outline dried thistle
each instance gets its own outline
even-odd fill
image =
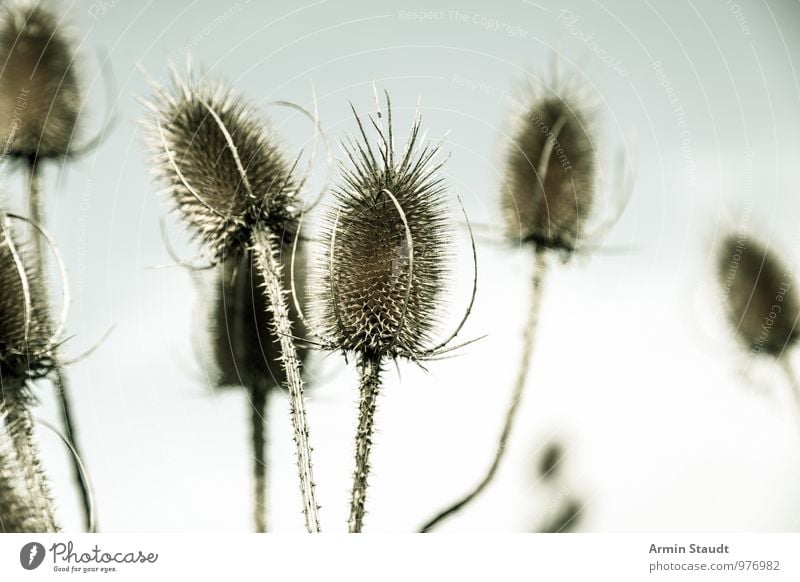
[[[723,303],[729,323],[738,341],[755,356],[761,354],[772,358],[780,364],[790,383],[796,402],[800,408],[800,384],[784,352],[794,347],[798,340],[798,320],[800,316],[800,299],[797,293],[793,271],[776,253],[750,235],[744,234],[729,234],[724,237],[718,249],[717,266],[717,276],[723,297]]]
[[[9,378],[9,385],[3,389],[3,397],[23,401],[29,400],[30,394],[9,392],[15,389],[24,389],[26,381],[47,377],[54,370],[53,343],[53,334],[45,292],[41,281],[29,266],[29,261],[15,240],[6,216],[0,214],[0,283],[4,291],[0,295],[0,375],[4,380]],[[19,380],[13,383],[10,379]]]
[[[506,187],[502,192],[501,200],[507,238],[539,248],[556,250],[568,254],[573,253],[584,235],[586,222],[591,212],[595,200],[596,153],[590,130],[591,113],[576,99],[561,95],[550,89],[545,89],[544,94],[536,97],[520,117],[506,161]]]
[[[270,393],[286,383],[286,376],[280,364],[279,339],[272,330],[268,315],[268,305],[262,291],[264,284],[263,278],[253,263],[252,253],[246,252],[238,256],[229,257],[213,271],[210,321],[211,355],[215,370],[211,381],[217,387],[245,387],[250,398],[254,472],[254,517],[256,532],[268,532],[266,453],[268,443],[266,422]],[[284,287],[289,288],[291,284],[289,257],[287,252],[284,256]],[[303,362],[309,350],[301,345],[298,349],[298,355]],[[290,317],[297,322],[297,310],[290,304]],[[305,270],[299,269],[301,284],[298,288],[302,290]],[[297,332],[305,333],[301,324]]]
[[[360,532],[363,526],[371,444],[382,363],[387,359],[404,358],[419,362],[441,355],[463,324],[444,343],[428,348],[442,309],[442,299],[449,272],[452,230],[445,201],[445,185],[438,172],[443,162],[437,161],[438,146],[420,144],[420,117],[415,118],[404,150],[397,157],[394,149],[391,104],[386,94],[386,128],[379,110],[377,120],[369,118],[378,136],[378,148],[374,148],[357,113],[352,109],[360,131],[360,141],[343,146],[349,162],[342,165],[342,179],[335,191],[336,204],[329,209],[322,239],[326,258],[320,262],[317,290],[318,317],[324,348],[355,355],[360,374],[360,397],[354,478],[349,525],[350,532]]]
[[[173,72],[171,91],[157,87],[153,101],[146,104],[155,114],[150,130],[151,150],[155,153],[154,166],[161,181],[165,184],[173,206],[187,225],[192,235],[201,242],[215,260],[219,260],[229,253],[236,253],[251,242],[253,232],[258,229],[280,234],[294,229],[298,215],[293,167],[285,156],[275,133],[255,112],[255,108],[224,85],[189,76],[184,80]]]
[[[59,15],[42,3],[25,0],[13,0],[5,3],[0,16],[0,62],[4,63],[0,83],[0,126],[7,153],[14,157],[30,160],[49,158],[62,158],[69,155],[77,132],[83,91],[75,65],[75,44],[71,36],[61,23]]]
[[[762,353],[779,359],[784,351],[794,346],[798,339],[797,321],[800,316],[800,304],[794,284],[793,271],[772,251],[753,238],[746,235],[736,235],[730,234],[723,239],[718,251],[717,274],[722,291],[727,316],[737,338],[745,348],[756,354]]]
[[[285,156],[274,131],[265,124],[252,106],[224,86],[188,75],[185,80],[173,73],[171,90],[157,87],[152,102],[146,103],[153,115],[148,125],[155,168],[174,206],[196,239],[200,240],[215,262],[250,249],[262,278],[273,332],[280,342],[280,358],[288,388],[306,525],[309,532],[319,532],[318,508],[315,498],[311,457],[300,367],[283,281],[280,248],[284,240],[292,240],[298,220],[297,185],[293,178],[294,167]]]
[[[93,148],[93,143],[74,146],[80,133],[80,115],[84,93],[82,82],[76,66],[76,42],[71,32],[62,22],[62,17],[48,3],[28,0],[9,0],[0,9],[0,60],[3,64],[0,74],[0,131],[4,144],[3,153],[22,162],[28,169],[28,217],[34,225],[43,225],[41,161],[52,159],[62,159],[77,156]],[[79,449],[66,375],[59,364],[56,368],[57,393],[65,431],[73,446]],[[91,527],[89,491],[76,457],[73,461],[74,476],[83,499],[87,526]],[[44,280],[46,275],[45,257],[40,235],[33,237],[33,268],[37,278]]]
[[[1,218],[0,259],[0,285],[5,290],[0,296],[0,449],[0,482],[0,520],[5,530],[50,532],[56,529],[49,493],[44,477],[39,466],[38,455],[33,439],[32,420],[28,409],[34,400],[28,382],[48,375],[54,368],[52,332],[41,283],[32,275],[8,225],[8,220],[3,214]],[[24,514],[20,513],[20,503],[24,505]]]
[[[587,229],[587,223],[595,202],[598,167],[596,149],[592,133],[593,113],[580,89],[570,85],[549,87],[540,81],[526,98],[512,133],[513,137],[506,157],[506,181],[500,197],[505,235],[508,240],[532,250],[534,261],[531,285],[531,301],[523,334],[521,362],[494,458],[480,481],[466,494],[428,521],[419,531],[428,532],[445,519],[463,509],[487,488],[496,475],[507,448],[526,383],[541,306],[543,285],[547,269],[547,252],[556,251],[567,261],[593,236]]]

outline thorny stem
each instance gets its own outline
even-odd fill
[[[68,384],[62,368],[59,364],[56,369],[56,378],[54,383],[60,404],[64,432],[79,456],[81,456],[81,450],[77,442]],[[28,204],[28,218],[33,225],[43,225],[42,194],[42,179],[38,160],[34,156],[29,159]],[[92,530],[91,506],[89,486],[86,482],[78,460],[73,457],[72,461],[73,475],[80,492],[84,515],[84,521],[88,532]],[[34,253],[33,264],[35,278],[46,288],[46,269],[45,256],[42,236],[34,232],[32,237]]]
[[[309,436],[303,392],[303,383],[300,373],[300,363],[292,334],[292,329],[284,290],[281,283],[282,266],[278,257],[279,239],[274,234],[257,228],[253,235],[253,245],[257,263],[265,283],[265,294],[272,314],[273,326],[280,343],[282,364],[284,368],[290,403],[290,411],[293,427],[300,483],[306,527],[309,533],[319,533],[320,529],[317,504],[315,496]]]
[[[254,480],[254,512],[255,528],[257,533],[264,533],[268,531],[267,485],[266,466],[267,430],[266,421],[268,393],[263,386],[257,386],[250,389],[252,411],[251,412]]]
[[[380,362],[378,358],[372,357],[366,357],[359,362],[360,386],[359,419],[356,437],[356,449],[351,500],[351,511],[348,524],[350,533],[358,533],[362,531],[369,472],[370,468],[369,462],[374,428],[374,419],[377,398],[380,387]]]
[[[97,518],[92,519],[92,496],[90,485],[86,479],[86,474],[81,468],[79,459],[84,457],[77,441],[68,382],[62,365],[58,362],[54,372],[55,376],[54,385],[61,404],[60,408],[64,433],[75,452],[71,458],[74,480],[78,483],[84,514],[85,525],[88,532],[93,533],[97,530]]]
[[[543,282],[547,271],[546,250],[537,246],[534,256],[534,263],[530,303],[527,323],[523,333],[522,356],[515,383],[510,404],[506,414],[504,426],[500,435],[495,456],[484,477],[469,493],[432,518],[420,529],[420,533],[428,533],[437,525],[448,517],[457,513],[481,494],[488,486],[495,476],[506,451],[518,409],[521,403],[532,356],[536,331],[538,326],[541,303]]]

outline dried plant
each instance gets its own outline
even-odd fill
[[[5,531],[28,531],[51,532],[57,529],[48,488],[39,464],[38,455],[33,437],[33,424],[29,409],[35,400],[28,383],[51,374],[55,363],[53,352],[53,333],[41,284],[27,263],[13,237],[6,216],[0,216],[2,234],[0,240],[0,284],[4,290],[0,297],[0,422],[0,520]]]
[[[334,191],[336,203],[329,208],[322,237],[325,259],[320,261],[318,281],[315,286],[319,335],[324,349],[355,355],[360,377],[360,398],[349,528],[350,533],[360,532],[363,526],[376,402],[381,385],[382,364],[389,359],[405,358],[420,363],[453,349],[447,346],[463,326],[467,313],[456,331],[442,343],[429,348],[443,308],[443,294],[450,270],[452,230],[445,198],[445,185],[438,172],[443,162],[435,160],[440,146],[420,145],[420,116],[415,117],[404,151],[395,156],[391,104],[386,94],[386,121],[379,110],[377,119],[369,118],[378,138],[377,151],[369,140],[362,120],[353,108],[361,139],[343,146],[348,161],[341,166],[342,181]]]
[[[298,184],[293,175],[294,167],[283,153],[274,130],[264,123],[253,107],[222,85],[193,76],[190,72],[184,80],[174,72],[171,90],[156,86],[154,99],[146,104],[154,115],[148,125],[156,172],[164,184],[174,208],[181,216],[194,237],[199,240],[216,263],[249,248],[262,278],[273,332],[280,342],[280,358],[288,388],[306,525],[309,532],[319,532],[318,508],[315,497],[311,456],[300,366],[282,276],[281,245],[293,240],[299,214]]]
[[[232,387],[245,387],[250,399],[254,477],[254,519],[257,532],[268,532],[268,518],[267,495],[268,491],[267,456],[268,442],[267,433],[268,403],[271,393],[285,384],[286,376],[280,364],[279,338],[275,334],[270,324],[266,300],[262,291],[264,284],[263,278],[253,263],[252,253],[246,252],[225,259],[211,274],[209,307],[210,358],[214,366],[212,381],[217,388]],[[285,253],[282,259],[284,268],[283,285],[288,289],[291,285],[289,254]],[[308,351],[302,344],[298,346],[298,355],[303,362]],[[293,304],[288,304],[292,321],[297,321],[297,313]],[[299,323],[296,333],[305,334],[305,328]],[[296,271],[303,282],[305,270],[301,268]],[[304,289],[302,282],[298,289]]]
[[[43,225],[41,162],[48,160],[61,160],[82,154],[93,145],[75,146],[80,130],[80,114],[84,95],[82,81],[76,67],[76,43],[72,34],[62,23],[62,17],[46,3],[27,0],[10,0],[0,10],[0,61],[3,65],[0,81],[0,133],[4,142],[4,154],[25,165],[28,171],[28,216],[34,224]],[[61,364],[55,367],[55,384],[65,431],[72,445],[79,450],[68,382]],[[86,523],[90,527],[90,492],[77,461],[73,459],[74,476],[83,500]],[[33,260],[38,279],[45,280],[46,270],[42,237],[33,235]]]
[[[464,508],[482,493],[494,479],[506,452],[527,379],[541,307],[543,285],[547,270],[549,253],[557,252],[566,262],[595,236],[588,230],[588,221],[595,203],[598,163],[592,127],[594,114],[581,90],[569,84],[549,86],[540,81],[532,90],[516,122],[506,161],[506,179],[500,200],[505,222],[505,237],[510,241],[532,251],[534,261],[531,285],[531,301],[523,334],[522,356],[509,405],[494,457],[484,476],[473,489],[428,521],[419,531],[428,532],[441,522]]]
[[[800,302],[795,285],[793,270],[781,260],[776,253],[750,235],[744,234],[726,234],[719,246],[717,260],[717,276],[727,317],[737,339],[741,345],[755,355],[762,354],[780,363],[790,382],[799,406],[800,404],[800,385],[784,352],[794,347],[798,340],[798,320],[800,316]]]

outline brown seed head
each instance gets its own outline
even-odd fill
[[[44,376],[52,369],[53,361],[51,352],[52,332],[46,300],[46,293],[41,281],[35,278],[32,270],[27,268],[24,254],[16,244],[7,224],[0,231],[0,309],[0,375],[5,386],[12,386],[17,384],[16,380],[27,378],[36,378]]]
[[[262,121],[255,108],[224,86],[191,76],[185,81],[174,75],[171,90],[158,89],[152,102],[147,104],[154,114],[148,123],[151,149],[154,155],[156,172],[165,185],[174,205],[196,238],[200,239],[217,260],[247,245],[255,225],[280,233],[293,230],[297,215],[295,204],[296,190],[291,166],[283,155],[274,132]]]
[[[794,276],[790,268],[784,264],[775,253],[751,237],[744,235],[729,235],[723,239],[718,253],[717,273],[729,321],[735,331],[736,336],[746,348],[755,353],[764,353],[776,358],[797,342],[797,328],[800,309]]]
[[[39,2],[16,0],[7,2],[0,11],[0,127],[2,145],[10,156],[29,159],[58,158],[68,155],[71,142],[75,140],[83,94],[75,64],[75,53],[72,40],[61,24],[59,16]]]
[[[418,146],[420,119],[416,118],[404,151],[397,159],[393,150],[391,107],[387,96],[388,128],[382,129],[382,118],[372,122],[378,133],[379,144],[377,150],[373,149],[359,120],[362,141],[344,147],[350,162],[342,165],[342,180],[335,191],[336,205],[329,209],[323,239],[325,259],[320,264],[322,294],[318,293],[324,335],[330,338],[334,348],[358,353],[371,357],[397,356],[412,357],[427,343],[439,320],[443,287],[448,274],[449,248],[453,236],[443,196],[445,191],[442,179],[436,174],[442,163],[434,161],[438,148],[430,145]]]
[[[589,128],[589,115],[573,100],[546,89],[544,95],[535,98],[519,117],[506,161],[506,182],[502,194],[502,207],[505,219],[506,236],[513,240],[545,248],[572,253],[578,245],[583,234],[586,221],[592,209],[595,193],[596,155]]]

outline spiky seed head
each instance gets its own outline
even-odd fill
[[[579,244],[595,199],[596,154],[590,130],[590,112],[580,105],[580,100],[561,95],[550,89],[541,89],[542,95],[535,96],[518,117],[506,161],[506,178],[501,198],[506,234],[512,240],[532,244],[538,247],[572,253]]]
[[[349,160],[341,165],[341,181],[334,191],[336,203],[328,210],[322,240],[324,251],[320,253],[321,290],[317,302],[321,307],[321,326],[335,348],[373,358],[404,356],[412,357],[428,343],[441,313],[443,288],[449,271],[450,245],[453,233],[444,199],[444,182],[437,172],[442,163],[434,160],[439,146],[419,145],[420,118],[414,120],[405,150],[396,158],[392,141],[391,105],[387,94],[387,129],[382,128],[383,119],[370,120],[377,131],[378,147],[373,147],[356,113],[362,141],[343,146]]]
[[[53,359],[50,351],[53,332],[48,314],[46,294],[41,281],[34,276],[34,271],[26,265],[25,254],[15,242],[9,227],[5,225],[0,231],[0,331],[0,375],[5,386],[17,385],[12,380],[43,377],[52,369]]]
[[[254,263],[251,252],[243,252],[227,258],[212,273],[210,295],[210,348],[215,371],[212,380],[216,387],[241,386],[251,389],[268,390],[282,385],[285,381],[285,373],[280,362],[279,338],[273,331],[272,319],[267,310],[268,306],[264,293],[263,277]],[[291,285],[290,267],[292,242],[284,240],[282,257],[284,288],[289,289]],[[293,301],[287,300],[294,333],[301,337],[307,332],[298,317]],[[304,304],[305,270],[302,266],[296,268],[295,279],[299,304]],[[305,262],[302,242],[298,241],[296,264],[301,265]],[[298,356],[304,360],[309,350],[301,345],[298,349]]]
[[[43,3],[26,0],[11,0],[0,9],[0,61],[2,68],[0,75],[0,133],[2,145],[10,156],[29,159],[60,158],[69,154],[71,143],[77,136],[83,91],[75,64],[74,42],[61,23],[61,17]]]
[[[763,353],[777,358],[797,342],[798,336],[797,330],[800,307],[793,271],[771,250],[750,236],[733,234],[725,237],[719,247],[717,273],[729,322],[735,330],[736,336],[743,345],[754,353]]]
[[[174,73],[170,89],[158,88],[151,102],[146,103],[154,115],[147,121],[150,145],[153,154],[156,172],[166,187],[173,204],[195,237],[204,243],[213,257],[219,259],[246,245],[254,228],[259,225],[279,233],[292,229],[297,217],[295,181],[292,176],[292,166],[284,155],[275,132],[265,123],[254,107],[224,85],[190,75],[184,80]]]

